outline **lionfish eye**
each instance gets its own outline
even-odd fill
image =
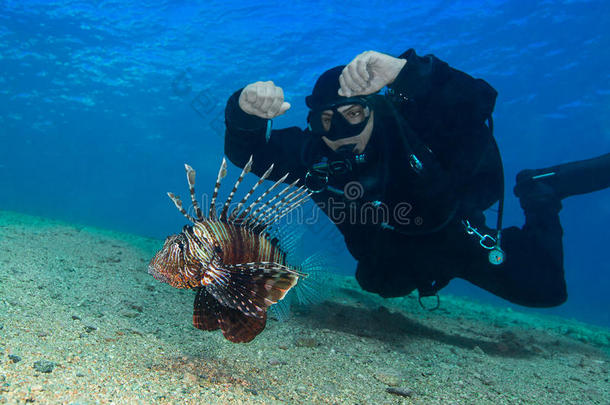
[[[217,254],[222,254],[223,252],[222,248],[221,247],[217,242],[215,245],[214,243],[214,249]]]

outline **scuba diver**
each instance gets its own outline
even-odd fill
[[[311,198],[339,229],[351,254],[357,261],[356,277],[362,289],[387,297],[404,296],[417,289],[420,297],[434,296],[454,278],[458,277],[516,304],[533,307],[550,307],[562,304],[567,298],[563,264],[562,229],[559,218],[562,199],[573,195],[593,192],[610,186],[610,154],[587,160],[518,173],[514,191],[525,213],[525,225],[502,229],[502,211],[504,199],[504,177],[500,155],[494,139],[492,118],[497,92],[486,82],[454,69],[433,55],[419,56],[411,48],[397,58],[374,51],[363,52],[347,65],[330,69],[320,76],[306,102],[309,111],[306,130],[296,127],[272,129],[272,120],[290,108],[281,88],[270,81],[253,83],[234,93],[228,100],[225,112],[226,129],[225,153],[234,164],[242,168],[253,154],[252,172],[260,177],[273,162],[275,166],[269,179],[276,180],[288,172],[287,184],[299,178],[312,193]],[[484,211],[496,204],[498,209],[497,222],[493,228],[486,225]]]

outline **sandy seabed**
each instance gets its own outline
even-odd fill
[[[441,309],[431,312],[421,309],[415,295],[388,300],[363,292],[351,277],[327,276],[331,291],[326,301],[313,307],[294,307],[291,319],[281,322],[270,319],[265,330],[250,344],[233,344],[225,340],[220,332],[203,332],[192,327],[193,292],[174,289],[153,279],[146,271],[147,263],[163,242],[7,212],[0,212],[0,403],[83,404],[241,404],[610,404],[610,330],[573,321],[521,313],[509,308],[479,304],[463,298],[442,295]]]

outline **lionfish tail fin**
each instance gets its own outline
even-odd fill
[[[290,318],[292,304],[296,303],[300,305],[315,305],[321,303],[328,297],[330,292],[328,286],[331,285],[328,279],[332,273],[337,271],[330,259],[331,255],[327,252],[318,252],[306,258],[299,267],[299,270],[308,276],[299,280],[299,282],[281,302],[271,308],[274,317],[280,321],[284,321]]]
[[[311,255],[301,262],[299,270],[309,275],[295,288],[294,292],[298,303],[308,305],[318,304],[326,299],[329,292],[327,287],[331,284],[328,279],[332,273],[337,273],[338,269],[332,264],[331,257],[331,253],[322,251]]]
[[[222,269],[216,269],[207,273],[210,279],[205,288],[212,294],[221,305],[238,310],[246,316],[258,318],[265,316],[267,309],[272,305],[283,299],[290,289],[297,284],[298,279],[306,275],[287,266],[272,262],[251,262],[227,266]]]

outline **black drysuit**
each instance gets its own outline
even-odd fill
[[[462,220],[467,220],[483,233],[496,234],[487,227],[482,213],[500,198],[503,185],[501,162],[489,126],[497,94],[489,84],[452,68],[432,55],[421,57],[411,49],[400,56],[408,62],[390,87],[389,94],[370,97],[374,116],[374,129],[365,151],[365,163],[354,163],[349,173],[330,175],[328,181],[333,190],[345,190],[345,196],[327,189],[311,197],[338,227],[352,256],[358,261],[356,277],[363,289],[388,297],[403,296],[417,288],[421,296],[433,295],[455,277],[462,278],[496,295],[521,305],[543,307],[558,305],[566,300],[562,250],[562,229],[559,222],[559,199],[551,210],[546,204],[526,209],[526,223],[522,228],[512,227],[503,230],[502,247],[506,253],[505,262],[498,266],[491,264],[478,239],[466,233]],[[229,97],[225,113],[226,125],[225,154],[236,165],[242,167],[253,154],[252,172],[260,176],[273,163],[275,167],[269,179],[275,180],[289,172],[286,182],[305,178],[308,168],[322,159],[342,159],[309,130],[294,127],[275,129],[267,136],[267,120],[243,112],[237,103],[241,90]]]

